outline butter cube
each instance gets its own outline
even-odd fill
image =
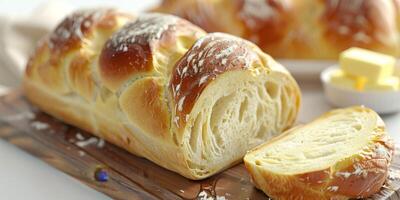
[[[376,82],[384,79],[390,77],[393,73],[396,60],[394,57],[379,53],[359,48],[353,47],[341,53],[339,61],[340,66],[344,72],[350,75],[357,76],[362,76],[366,78],[370,81]]]
[[[390,77],[380,81],[376,82],[369,83],[369,82],[365,84],[365,90],[373,90],[380,91],[384,90],[389,91],[387,90],[394,91],[399,90],[400,88],[400,81],[399,77],[393,76]]]
[[[363,90],[365,84],[367,80],[366,79],[366,78],[361,77],[357,77],[349,75],[344,72],[340,69],[337,69],[331,73],[330,82],[335,85],[337,86],[346,88],[359,90]]]

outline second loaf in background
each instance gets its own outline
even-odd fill
[[[400,0],[394,0],[163,0],[161,5],[154,10],[178,15],[196,24],[210,32],[224,32],[236,35],[251,40],[267,53],[277,58],[302,59],[337,59],[340,52],[355,46],[381,52],[395,56],[400,56]]]
[[[207,34],[201,29],[185,20],[170,15],[156,14],[144,14],[137,18],[114,9],[78,11],[69,16],[48,36],[41,41],[28,64],[23,84],[28,99],[44,111],[66,122],[86,130],[137,155],[142,156],[164,167],[191,179],[202,179],[214,174],[241,161],[246,151],[280,133],[292,125],[297,115],[300,102],[300,91],[295,81],[286,70],[252,43],[236,37],[219,33]]]

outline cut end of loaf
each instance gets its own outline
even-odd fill
[[[273,75],[265,73],[264,78],[260,75],[260,79],[256,80],[251,72],[245,72],[233,71],[222,74],[208,86],[197,101],[187,120],[183,135],[183,147],[186,153],[188,167],[196,177],[203,178],[222,170],[234,163],[240,162],[244,155],[248,150],[280,133],[294,122],[297,112],[296,102],[298,97],[293,89],[287,86],[288,83],[278,81],[280,75],[273,73]]]
[[[282,67],[249,42],[233,37],[218,33],[209,35],[198,40],[178,64],[172,78],[171,88],[176,104],[175,109],[177,120],[175,121],[178,132],[184,134],[177,137],[185,150],[188,167],[196,178],[204,178],[240,161],[246,151],[280,133],[292,125],[297,115],[300,101],[300,92],[295,82]],[[201,82],[203,76],[208,78]],[[213,48],[217,52],[212,54]],[[188,97],[184,95],[193,95]]]
[[[172,121],[176,144],[182,145],[188,168],[196,179],[205,178],[241,160],[246,151],[277,134],[292,125],[297,115],[300,101],[300,92],[294,79],[287,75],[286,71],[270,57],[261,52],[259,48],[247,41],[233,36],[221,33],[213,33],[205,36],[196,41],[183,57],[179,60],[173,70],[169,87],[173,101],[171,105],[173,116]]]
[[[367,108],[361,107],[353,107],[351,108],[334,110],[322,116],[309,124],[290,130],[249,152],[244,159],[246,167],[251,174],[256,186],[272,197],[283,199],[289,199],[296,196],[306,198],[311,194],[314,198],[353,198],[366,197],[378,191],[386,179],[387,171],[393,155],[393,144],[386,134],[383,122],[375,112]]]

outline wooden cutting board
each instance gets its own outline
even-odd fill
[[[44,161],[63,172],[68,174],[97,190],[106,194],[115,199],[208,199],[238,199],[242,200],[249,199],[270,199],[252,185],[243,164],[237,165],[221,173],[202,181],[191,181],[175,173],[162,168],[145,159],[133,155],[111,144],[106,143],[77,128],[68,125],[38,110],[25,99],[20,90],[16,90],[5,96],[0,97],[0,137]],[[396,154],[387,183],[380,192],[370,199],[385,199],[400,200],[400,155]],[[100,169],[109,175],[107,182],[100,182],[95,179],[95,173]]]

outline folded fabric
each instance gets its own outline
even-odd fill
[[[6,88],[13,87],[17,87],[19,84],[21,75],[25,67],[26,62],[30,54],[34,49],[36,44],[41,37],[52,30],[57,23],[68,13],[74,9],[63,1],[50,1],[40,6],[29,15],[15,16],[0,16],[0,36],[0,95],[6,91]]]

